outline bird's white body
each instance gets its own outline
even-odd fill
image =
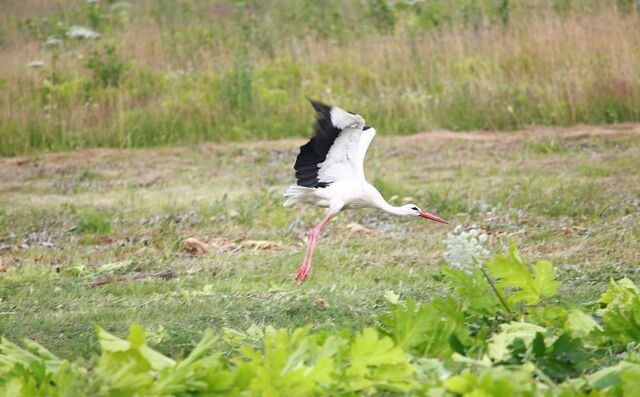
[[[291,185],[285,193],[288,198],[283,205],[287,207],[297,204],[304,204],[313,205],[321,207],[346,209],[353,208],[374,208],[379,206],[382,197],[375,187],[367,182],[355,181],[351,183],[347,181],[340,181],[322,189],[303,187],[295,185]]]
[[[318,114],[315,134],[309,142],[302,146],[294,167],[298,184],[290,186],[284,194],[287,198],[283,205],[287,207],[297,204],[306,204],[328,208],[327,216],[310,234],[308,252],[296,278],[299,282],[305,280],[311,268],[311,259],[317,238],[322,228],[333,216],[343,209],[352,208],[376,208],[400,216],[420,216],[440,222],[447,223],[441,219],[423,211],[411,203],[400,207],[389,205],[376,188],[366,181],[364,171],[364,161],[367,150],[376,133],[375,129],[366,125],[363,117],[338,108],[311,101]]]
[[[381,195],[376,188],[366,181],[364,171],[364,160],[368,148],[376,133],[374,128],[363,129],[365,122],[361,115],[353,115],[341,109],[333,107],[331,111],[331,120],[334,125],[343,129],[327,153],[325,161],[318,164],[318,181],[330,183],[326,188],[313,188],[295,185],[291,185],[284,194],[288,198],[284,204],[285,208],[296,204],[308,204],[337,210],[349,208],[371,208],[376,207],[385,202]]]

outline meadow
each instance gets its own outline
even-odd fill
[[[384,134],[409,134],[436,128],[455,130],[515,130],[531,125],[562,125],[615,123],[640,120],[640,24],[633,0],[520,0],[344,1],[279,0],[238,2],[228,1],[66,1],[31,0],[1,2],[0,15],[0,156],[91,147],[146,147],[214,141],[281,138],[308,135],[306,95],[377,117],[377,129]]]
[[[640,21],[634,0],[295,1],[291,0],[241,1],[10,1],[0,2],[0,396],[365,396],[632,396],[640,386]],[[293,278],[303,258],[307,233],[325,212],[317,208],[282,208],[284,190],[295,181],[292,167],[298,150],[310,134],[314,115],[305,95],[360,113],[379,131],[364,162],[367,177],[393,205],[411,202],[450,221],[450,226],[368,210],[343,212],[329,223],[320,238],[310,278],[300,285]]]
[[[94,370],[73,369],[73,379],[91,379],[105,390],[119,390],[124,395],[191,395],[153,389],[162,385],[154,365],[139,361],[137,347],[125,354],[110,351],[114,343],[104,331],[124,338],[131,323],[145,327],[149,346],[170,357],[185,358],[209,328],[198,355],[215,346],[217,358],[230,361],[207,371],[226,374],[221,388],[236,396],[243,376],[225,372],[251,357],[256,389],[246,395],[276,395],[284,390],[301,395],[357,395],[363,393],[378,395],[395,390],[414,396],[440,384],[447,376],[472,366],[466,377],[482,374],[487,364],[464,364],[451,358],[456,351],[478,360],[486,353],[489,340],[482,332],[497,332],[502,323],[513,321],[535,322],[525,333],[514,333],[530,344],[534,335],[547,327],[546,338],[565,332],[563,309],[596,313],[599,297],[614,279],[639,283],[640,198],[640,127],[631,124],[608,127],[537,128],[518,133],[454,133],[443,131],[404,137],[377,137],[367,160],[367,175],[393,203],[414,202],[452,222],[450,226],[414,219],[401,219],[375,211],[347,211],[330,222],[320,240],[310,280],[301,285],[294,282],[295,271],[304,257],[304,236],[323,214],[322,209],[283,209],[281,194],[292,179],[291,164],[301,140],[216,144],[164,149],[98,149],[0,160],[0,334],[15,342],[26,336],[51,350],[40,359],[32,358],[43,351],[30,347],[31,354],[19,353],[10,345],[0,343],[0,373],[8,379],[28,379],[13,367],[17,362],[54,369],[55,377],[38,378],[41,371],[31,370],[43,394],[48,395],[47,387],[71,376],[51,353]],[[320,378],[305,377],[298,366],[286,367],[287,360],[302,360],[311,366],[302,351],[332,335],[352,347],[343,339],[364,327],[382,327],[381,316],[389,312],[411,317],[400,330],[407,329],[443,349],[408,344],[412,365],[378,375],[390,381],[351,385],[336,373],[332,378],[342,387],[331,392]],[[557,278],[563,285],[541,303],[515,305],[509,315],[493,299],[486,308],[491,292],[481,279],[468,281],[462,272],[453,278],[443,254],[449,250],[445,241],[458,225],[467,231],[473,226],[486,236],[487,261],[516,244],[525,263],[549,260],[555,269],[544,285]],[[626,358],[634,363],[639,329],[633,315],[623,310],[629,335],[610,340],[618,331],[595,337],[590,321],[569,327],[585,340],[585,346],[573,347],[561,366],[543,369],[554,377],[550,385],[572,376],[586,376]],[[465,348],[453,351],[447,339],[450,329],[435,325],[408,309],[395,308],[392,302],[429,302],[424,307],[455,326]],[[489,368],[494,384],[518,375],[529,390],[536,375],[515,364],[529,361],[526,357]],[[118,377],[118,370],[131,358],[144,381]],[[288,333],[261,342],[272,327],[290,330],[306,326],[293,336]],[[620,380],[605,385],[610,395],[622,395]],[[183,364],[204,376],[201,362],[191,358]],[[441,360],[448,370],[432,372],[435,359]],[[336,356],[335,366],[351,363],[349,356]],[[266,354],[264,362],[249,354],[247,348]],[[192,237],[203,243],[204,252],[187,242]],[[96,356],[102,350],[101,366],[109,368],[96,371]],[[440,307],[438,301],[463,290]],[[133,330],[130,338],[141,340],[139,328]],[[418,377],[421,370],[430,373],[429,381]],[[627,301],[640,309],[640,297]],[[172,380],[185,387],[187,380]]]

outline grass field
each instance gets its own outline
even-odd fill
[[[89,147],[141,147],[306,136],[308,128],[306,94],[363,114],[377,114],[377,129],[384,134],[409,134],[440,128],[455,130],[511,130],[533,125],[562,125],[614,123],[640,121],[640,28],[634,0],[512,0],[348,1],[278,0],[258,1],[146,0],[133,2],[87,1],[11,0],[0,3],[0,155],[6,156]]]
[[[443,239],[456,225],[476,225],[489,234],[488,248],[493,254],[503,252],[510,243],[517,243],[526,260],[548,259],[554,263],[564,283],[560,298],[584,306],[591,302],[605,289],[610,277],[639,279],[640,251],[640,126],[622,126],[531,129],[521,133],[453,133],[442,131],[398,138],[380,137],[373,143],[366,166],[368,177],[395,203],[410,200],[451,221],[450,227],[415,219],[400,219],[373,211],[346,211],[329,224],[320,241],[310,279],[303,285],[293,283],[295,271],[303,258],[305,233],[322,215],[320,208],[283,209],[281,193],[293,179],[291,164],[301,140],[203,145],[163,150],[128,150],[98,149],[0,160],[0,335],[32,338],[66,357],[89,357],[96,352],[95,323],[118,335],[124,335],[130,323],[137,322],[152,332],[151,345],[176,357],[191,349],[207,327],[219,332],[225,327],[244,330],[251,325],[285,327],[311,324],[314,330],[372,325],[377,312],[387,305],[384,295],[390,289],[401,296],[427,300],[445,291],[438,266],[442,265]],[[208,243],[209,251],[202,256],[185,252],[184,241],[192,237]],[[365,227],[369,232],[358,230],[352,223]]]
[[[640,386],[640,288],[640,225],[640,3],[634,0],[246,0],[57,0],[9,0],[0,2],[0,396],[189,396],[193,395],[292,396],[414,395],[419,396],[515,396],[634,395]],[[282,193],[295,179],[292,167],[300,146],[308,139],[314,113],[304,96],[360,113],[379,133],[364,164],[368,178],[392,204],[413,203],[450,221],[450,225],[393,216],[373,210],[344,211],[323,230],[307,283],[293,282],[305,252],[307,233],[325,214],[321,208],[284,208]]]

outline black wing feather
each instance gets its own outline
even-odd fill
[[[294,167],[296,171],[297,185],[307,187],[319,188],[326,187],[330,184],[323,182],[319,182],[318,177],[319,168],[318,164],[324,162],[330,149],[341,130],[334,126],[331,121],[331,107],[322,103],[311,100],[309,100],[317,113],[317,118],[314,135],[309,142],[300,147],[300,152],[297,157]]]

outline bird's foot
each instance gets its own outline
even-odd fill
[[[305,281],[310,273],[311,267],[309,264],[305,263],[304,264],[300,266],[297,272],[295,280],[300,283]]]

